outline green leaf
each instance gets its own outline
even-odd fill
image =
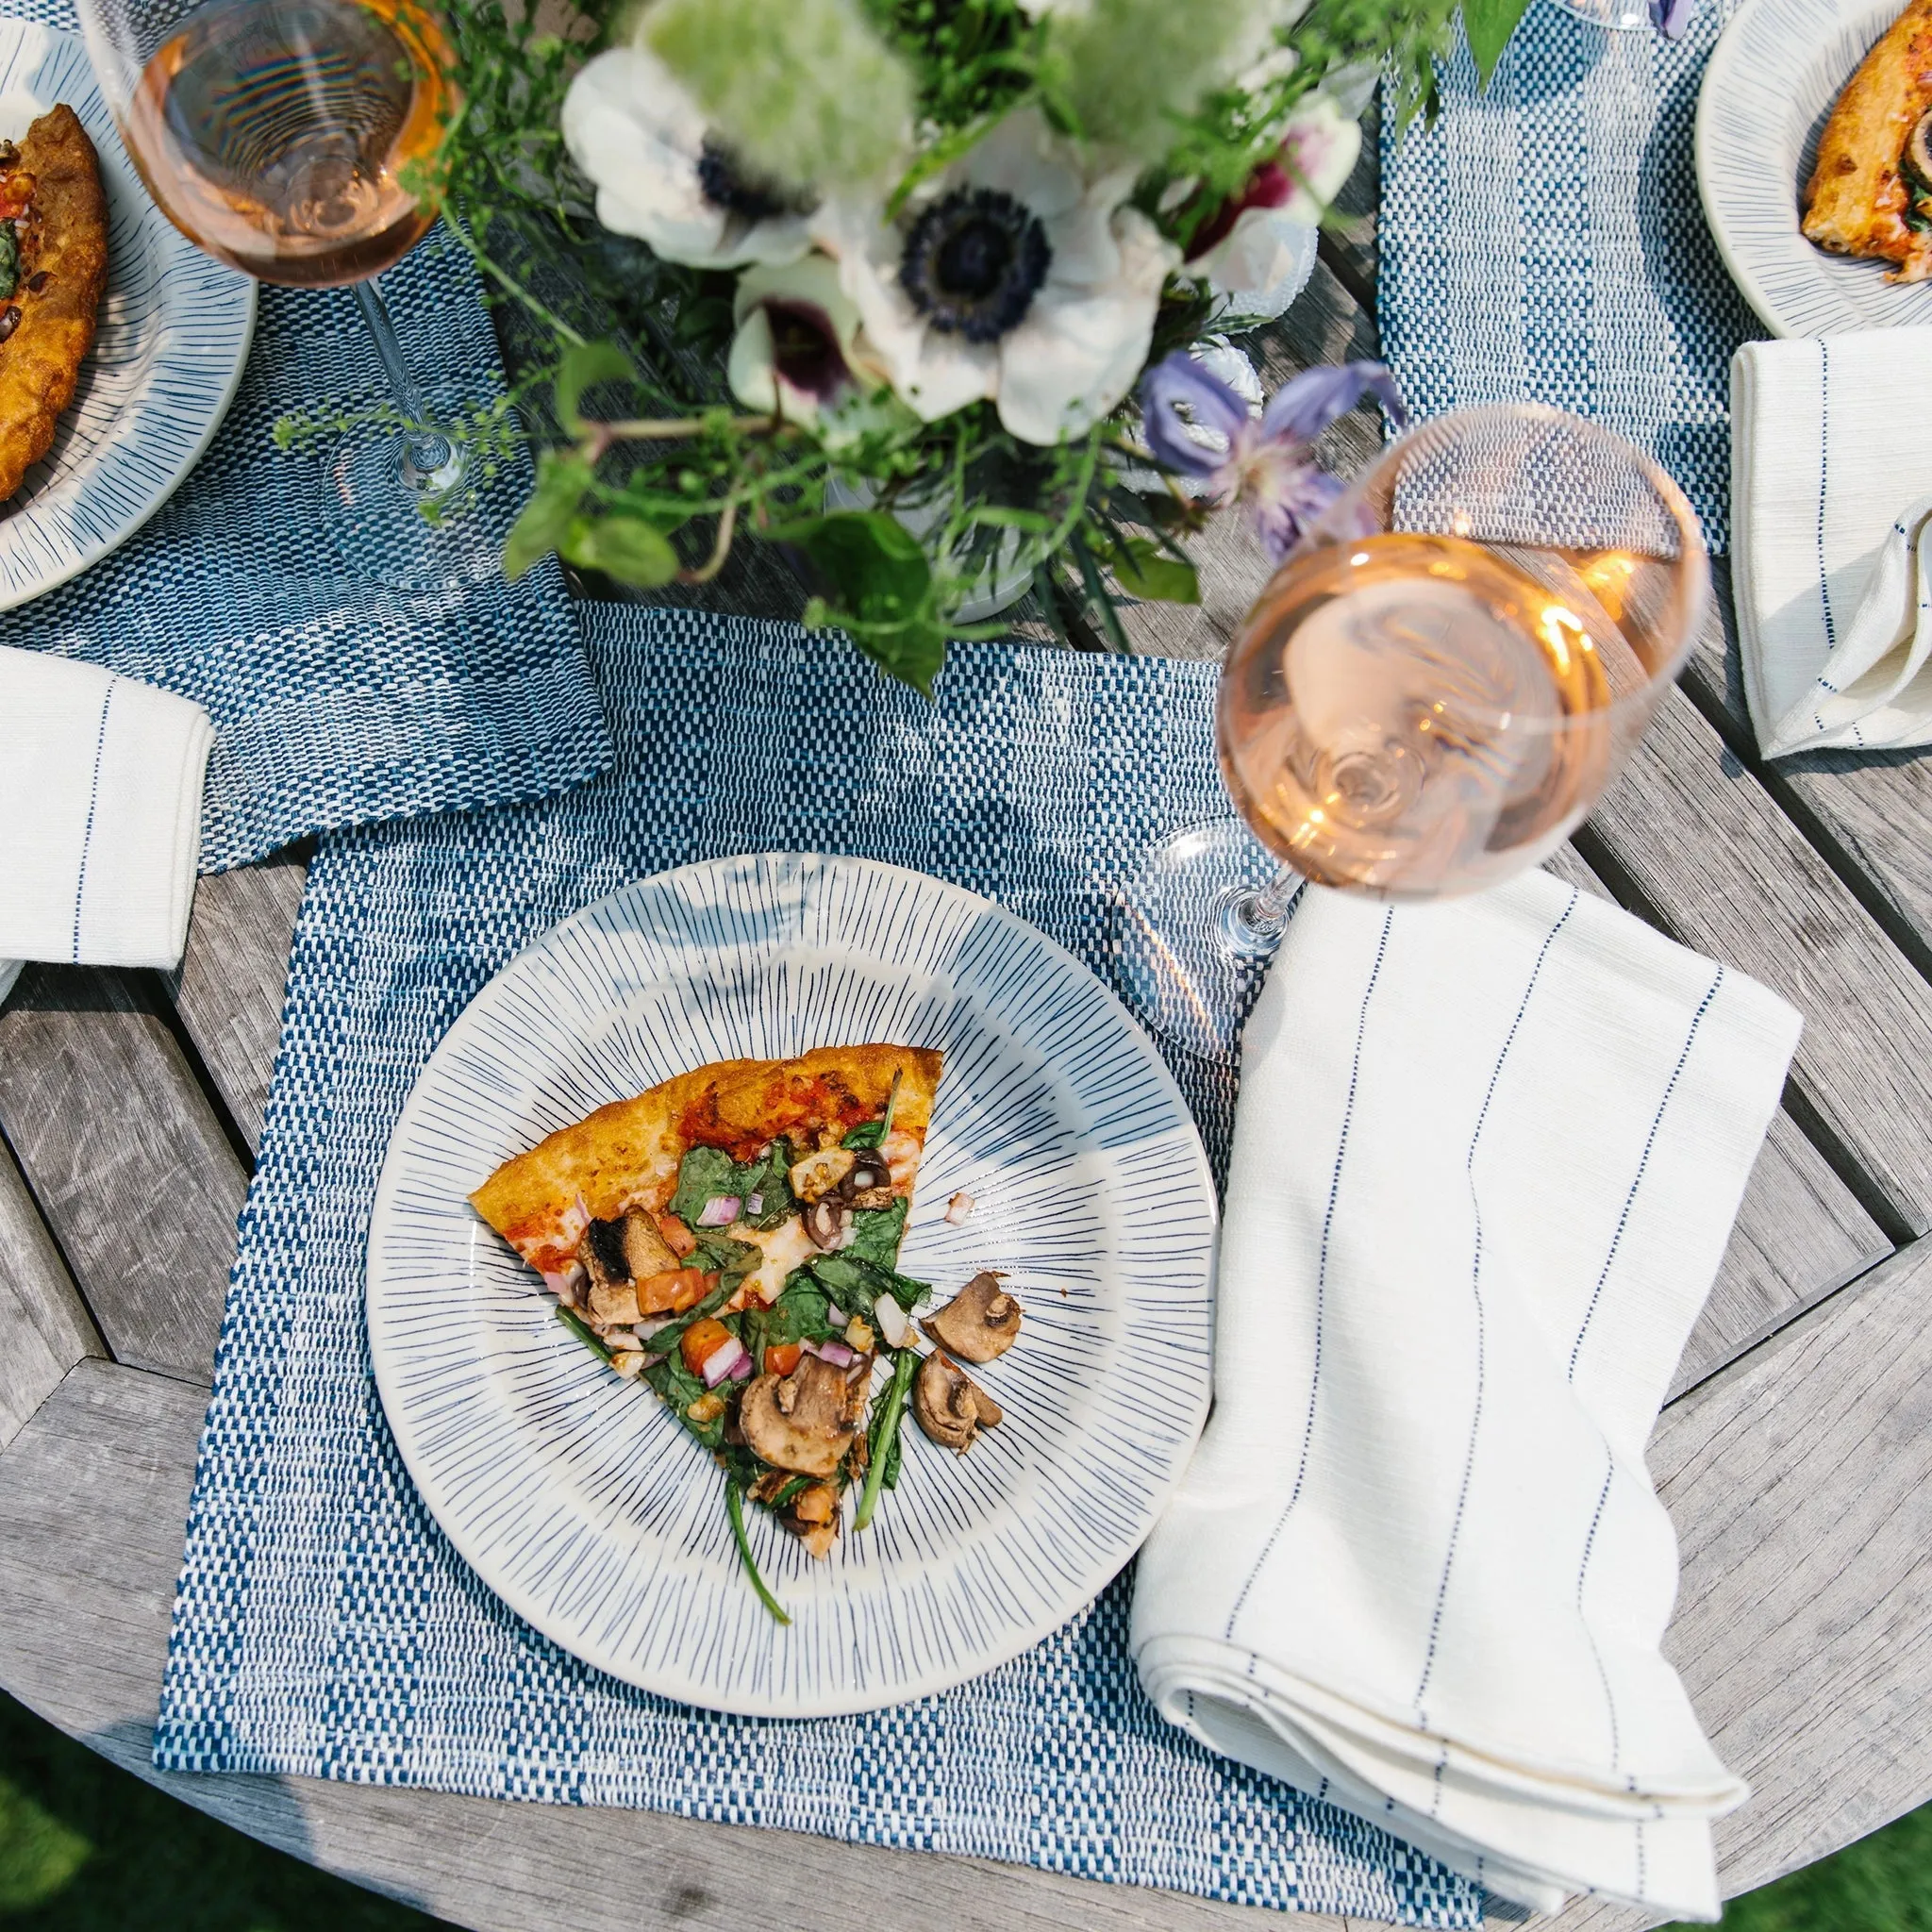
[[[737,1164],[723,1149],[697,1145],[688,1150],[680,1162],[677,1185],[667,1210],[695,1231],[704,1208],[715,1197],[736,1193]]]
[[[1112,548],[1107,559],[1118,584],[1126,594],[1145,600],[1197,606],[1202,600],[1197,572],[1191,564],[1177,559],[1160,546],[1145,538],[1128,538]]]
[[[575,455],[547,450],[541,457],[537,480],[531,497],[505,540],[503,564],[506,577],[513,583],[567,539],[579,502],[592,481],[591,465]]]
[[[801,1269],[791,1276],[783,1292],[765,1313],[763,1345],[772,1346],[810,1340],[819,1341],[834,1339],[836,1333],[827,1320],[828,1296],[814,1284],[808,1271]]]
[[[880,1295],[889,1294],[908,1311],[931,1293],[929,1285],[900,1274],[892,1268],[868,1258],[849,1246],[839,1253],[816,1257],[806,1264],[822,1286],[846,1313],[870,1321]]]
[[[798,1205],[788,1179],[792,1158],[788,1141],[781,1138],[773,1142],[762,1161],[746,1164],[739,1170],[744,1210],[742,1218],[752,1227],[764,1232],[775,1229],[797,1211]],[[760,1210],[754,1215],[749,1205],[755,1195],[761,1201]]]
[[[908,1203],[902,1197],[885,1209],[857,1211],[853,1217],[851,1238],[843,1252],[889,1270],[894,1268],[907,1220]]]
[[[825,596],[806,621],[842,626],[860,649],[892,675],[931,696],[932,681],[945,659],[945,633],[937,616],[935,590],[929,561],[916,539],[891,516],[880,511],[844,511],[774,526],[767,534],[772,541],[791,543],[804,553],[823,581]]]
[[[863,1531],[871,1522],[881,1489],[895,1484],[898,1472],[897,1443],[900,1423],[921,1358],[914,1350],[902,1351],[894,1359],[891,1381],[877,1400],[870,1430],[868,1475],[853,1523],[854,1533]]]
[[[581,415],[579,406],[585,391],[602,381],[635,381],[635,371],[628,355],[614,341],[605,341],[574,344],[562,356],[555,381],[555,397],[558,418],[573,439],[583,437],[591,426]]]
[[[1482,84],[1486,89],[1510,39],[1527,8],[1527,0],[1463,0],[1462,10],[1466,37]]]
[[[667,539],[646,521],[614,513],[594,519],[573,518],[558,547],[560,554],[578,566],[597,569],[624,583],[638,588],[656,588],[673,580],[680,567],[678,557]]]

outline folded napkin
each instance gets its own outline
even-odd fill
[[[1798,1014],[1758,985],[1680,948],[1620,910],[1535,873],[1482,898],[1399,909],[1310,890],[1250,1022],[1226,1197],[1216,1341],[1216,1408],[1179,1494],[1141,1556],[1131,1637],[1142,1681],[1163,1714],[1206,1744],[1386,1826],[1500,1895],[1547,1911],[1584,1888],[1674,1916],[1719,1916],[1709,1823],[1747,1795],[1714,1756],[1658,1644],[1676,1588],[1675,1539],[1644,1469],[1643,1445],[1709,1285],[1800,1030]]]
[[[12,980],[7,962],[32,959],[167,968],[176,964],[183,949],[196,870],[204,774],[214,733],[205,711],[183,698],[91,665],[0,646],[0,997]]]
[[[1932,742],[1932,326],[1745,344],[1732,362],[1734,578],[1746,695],[1761,751],[1769,757],[1825,747],[1897,748]]]

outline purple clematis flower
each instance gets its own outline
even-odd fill
[[[1681,39],[1688,30],[1695,12],[1695,0],[1650,0],[1650,14],[1653,26],[1668,40],[1674,41]]]
[[[1276,560],[1286,556],[1310,522],[1342,491],[1342,484],[1314,462],[1312,443],[1323,429],[1373,392],[1398,428],[1407,421],[1392,376],[1384,364],[1363,361],[1307,369],[1276,392],[1257,421],[1241,397],[1185,353],[1176,350],[1144,375],[1140,392],[1147,442],[1158,463],[1173,473],[1201,480],[1219,504],[1245,503],[1257,531]]]

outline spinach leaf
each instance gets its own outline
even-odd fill
[[[693,1230],[698,1232],[700,1216],[712,1198],[736,1192],[737,1165],[724,1150],[697,1145],[688,1150],[680,1164],[677,1186],[668,1210]]]
[[[764,1312],[762,1346],[782,1345],[808,1340],[819,1341],[833,1339],[835,1334],[826,1318],[827,1299],[805,1270],[794,1271],[779,1298]]]
[[[880,1295],[889,1294],[908,1311],[930,1292],[929,1285],[902,1275],[848,1249],[818,1257],[807,1264],[820,1283],[849,1316],[855,1314],[870,1321]]]
[[[763,1160],[748,1164],[737,1170],[738,1190],[744,1204],[742,1218],[751,1227],[764,1232],[776,1228],[797,1212],[798,1205],[788,1179],[792,1158],[789,1142],[782,1138],[773,1142]],[[755,1195],[761,1203],[758,1213],[750,1212],[750,1202]]]
[[[697,1238],[697,1244],[685,1265],[697,1267],[706,1273],[716,1273],[737,1284],[760,1265],[761,1254],[757,1246],[708,1229]]]
[[[17,291],[19,276],[19,250],[16,227],[12,221],[0,221],[0,300],[10,299]]]
[[[862,1123],[848,1131],[842,1138],[841,1145],[852,1150],[874,1150],[882,1143],[886,1131],[884,1120],[880,1119]]]
[[[901,1197],[885,1209],[857,1211],[853,1217],[851,1237],[843,1253],[891,1270],[896,1260],[908,1216],[908,1203]]]
[[[675,1349],[662,1360],[643,1372],[643,1378],[672,1407],[684,1427],[708,1447],[716,1448],[723,1443],[725,1417],[724,1411],[708,1422],[699,1422],[687,1413],[690,1406],[708,1393],[702,1379],[685,1368],[680,1355]]]

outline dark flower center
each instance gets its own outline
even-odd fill
[[[791,388],[824,403],[835,397],[848,382],[849,373],[829,318],[814,305],[771,301],[764,304],[774,344],[774,362],[778,375]]]
[[[982,188],[954,191],[923,211],[908,235],[900,274],[901,284],[916,307],[939,331],[960,334],[976,344],[998,341],[1022,322],[1051,264],[1052,251],[1042,224],[1023,203],[1004,192]]]
[[[714,139],[706,139],[697,164],[698,184],[706,198],[715,206],[753,223],[810,210],[811,199],[788,192],[781,184],[749,171]]]

